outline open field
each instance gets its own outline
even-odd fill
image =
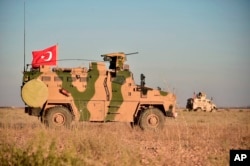
[[[238,109],[234,110],[221,110],[212,113],[198,112],[188,112],[179,110],[177,119],[169,118],[166,119],[165,127],[162,132],[144,132],[137,128],[132,129],[128,123],[98,123],[82,122],[73,126],[72,129],[63,129],[59,130],[47,129],[41,124],[37,117],[28,116],[22,109],[9,109],[0,109],[0,159],[1,165],[101,165],[183,165],[216,165],[220,166],[229,164],[229,149],[250,149],[250,110],[242,110]]]

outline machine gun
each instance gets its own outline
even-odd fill
[[[134,53],[128,53],[124,55],[129,55],[138,54],[140,52],[132,52]]]

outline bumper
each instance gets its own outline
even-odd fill
[[[31,116],[41,116],[41,110],[42,112],[41,108],[35,108],[29,107],[25,107],[25,113],[29,114]]]

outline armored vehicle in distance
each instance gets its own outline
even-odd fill
[[[113,121],[130,122],[133,124],[138,125],[143,129],[158,129],[164,126],[165,117],[175,115],[176,96],[172,93],[150,88],[145,86],[145,76],[141,73],[141,81],[139,85],[135,84],[133,74],[130,70],[128,64],[125,64],[127,54],[121,52],[102,55],[104,62],[90,62],[89,67],[65,68],[61,68],[57,67],[53,68],[49,66],[42,65],[37,68],[31,68],[23,73],[23,80],[21,88],[21,96],[26,106],[24,111],[29,114],[40,117],[42,122],[51,127],[55,128],[63,126],[70,126],[72,121],[80,121],[103,122]],[[106,67],[105,61],[109,63],[109,67]]]
[[[210,112],[217,109],[215,104],[211,102],[213,101],[206,98],[206,94],[204,93],[199,92],[196,96],[195,94],[193,98],[189,98],[187,101],[186,108],[190,111],[192,110],[197,111],[201,111]]]

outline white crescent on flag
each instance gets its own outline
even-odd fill
[[[52,52],[50,51],[48,51],[44,54],[47,54],[48,52],[49,56],[47,59],[44,59],[45,56],[43,55],[40,57],[45,61],[50,61],[52,58]]]
[[[57,45],[53,45],[55,46],[52,46],[43,50],[37,51],[32,51],[33,58],[32,62],[32,66],[33,68],[37,68],[42,65],[50,65],[48,66],[56,65],[57,63]]]

